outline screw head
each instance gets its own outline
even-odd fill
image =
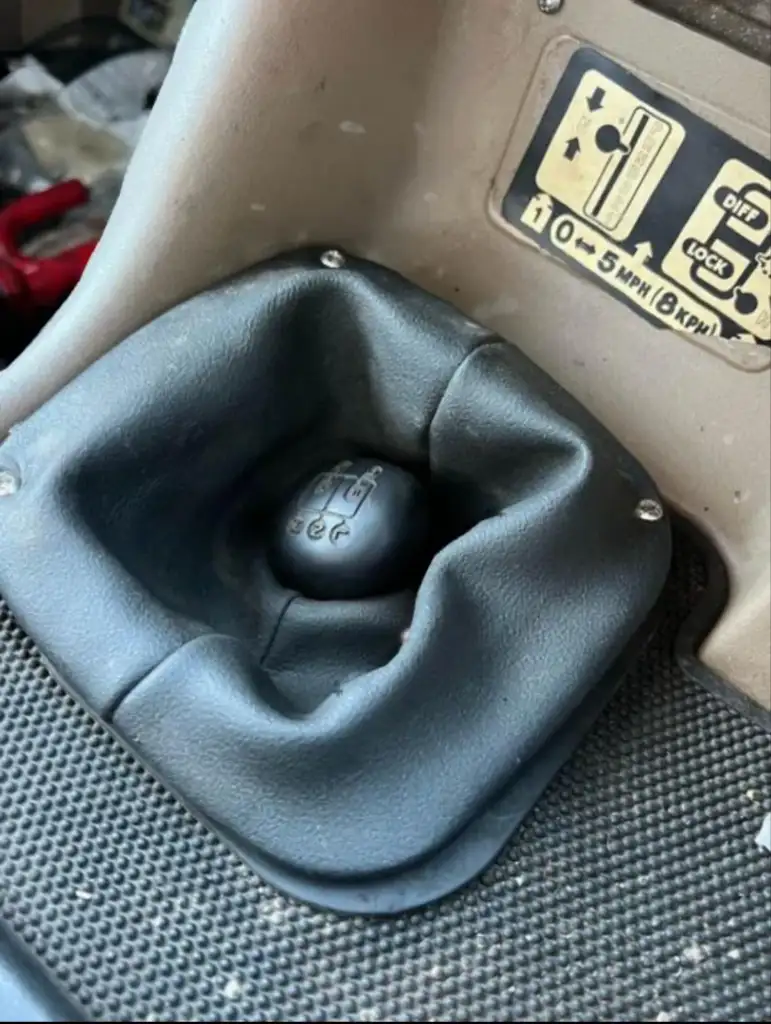
[[[0,498],[10,496],[16,493],[19,488],[19,481],[16,475],[9,470],[0,469]]]
[[[339,269],[346,265],[346,256],[342,251],[335,249],[324,251],[320,257],[320,261],[323,266],[330,269]]]
[[[642,499],[635,508],[635,514],[637,518],[644,522],[657,522],[663,519],[665,513],[662,503],[654,499]]]
[[[565,0],[538,0],[539,9],[542,13],[550,15],[559,12],[563,6]]]

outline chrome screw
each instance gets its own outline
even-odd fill
[[[19,490],[19,481],[15,474],[8,470],[0,470],[0,498],[13,495]]]
[[[551,15],[559,12],[563,6],[565,0],[538,0],[539,10],[544,14]]]
[[[346,263],[346,255],[341,251],[336,249],[332,249],[324,252],[320,257],[320,261],[323,266],[330,269],[341,269]]]
[[[637,505],[635,511],[636,517],[642,521],[647,522],[657,522],[664,518],[664,507],[659,501],[652,499],[643,499]]]

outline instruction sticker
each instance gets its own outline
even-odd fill
[[[581,48],[572,57],[505,198],[503,217],[543,247],[583,271],[627,304],[655,322],[681,331],[754,343],[771,344],[771,162],[655,90],[606,57],[589,48]]]

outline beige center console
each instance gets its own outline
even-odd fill
[[[614,112],[617,136],[605,134],[609,160],[595,159],[592,180],[567,187],[567,202],[592,203],[599,237],[623,248],[635,236],[623,233],[656,190],[667,189],[666,169],[683,153],[676,108],[725,134],[766,162],[769,158],[771,72],[766,65],[625,0],[566,0],[558,14],[544,15],[535,0],[424,0],[420,3],[365,0],[198,0],[100,246],[76,292],[36,342],[0,378],[0,436],[99,356],[166,308],[280,250],[326,242],[385,264],[515,342],[601,419],[646,465],[669,500],[713,538],[730,570],[730,604],[701,652],[705,663],[760,705],[771,708],[771,493],[771,350],[752,309],[739,337],[722,337],[724,309],[686,282],[672,318],[663,320],[590,274],[590,268],[504,217],[504,199],[574,55],[584,47],[607,58],[660,99],[636,105],[598,79],[583,99],[589,116],[598,89]],[[685,276],[685,248],[705,281],[729,275],[723,242],[702,254],[700,226],[721,220],[706,197],[695,227],[683,216],[683,238],[668,272]],[[765,210],[757,180],[731,177],[715,186],[736,221],[739,200]],[[582,110],[564,140],[554,127],[565,161],[589,129]],[[636,295],[656,284],[643,239]],[[748,290],[764,301],[762,268]],[[540,177],[557,195],[561,177]],[[597,247],[587,230],[583,245]]]

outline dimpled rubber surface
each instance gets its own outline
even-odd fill
[[[638,0],[638,2],[686,25],[704,32],[767,63],[771,58],[771,0]]]
[[[391,920],[342,919],[291,902],[263,884],[52,681],[32,645],[0,603],[0,904],[3,916],[94,1019],[181,1020],[604,1021],[764,1021],[771,1017],[770,859],[754,843],[771,794],[768,736],[679,674],[671,655],[674,634],[698,600],[704,577],[696,552],[679,546],[664,621],[654,642],[570,763],[555,779],[507,851],[480,881],[432,908]]]

